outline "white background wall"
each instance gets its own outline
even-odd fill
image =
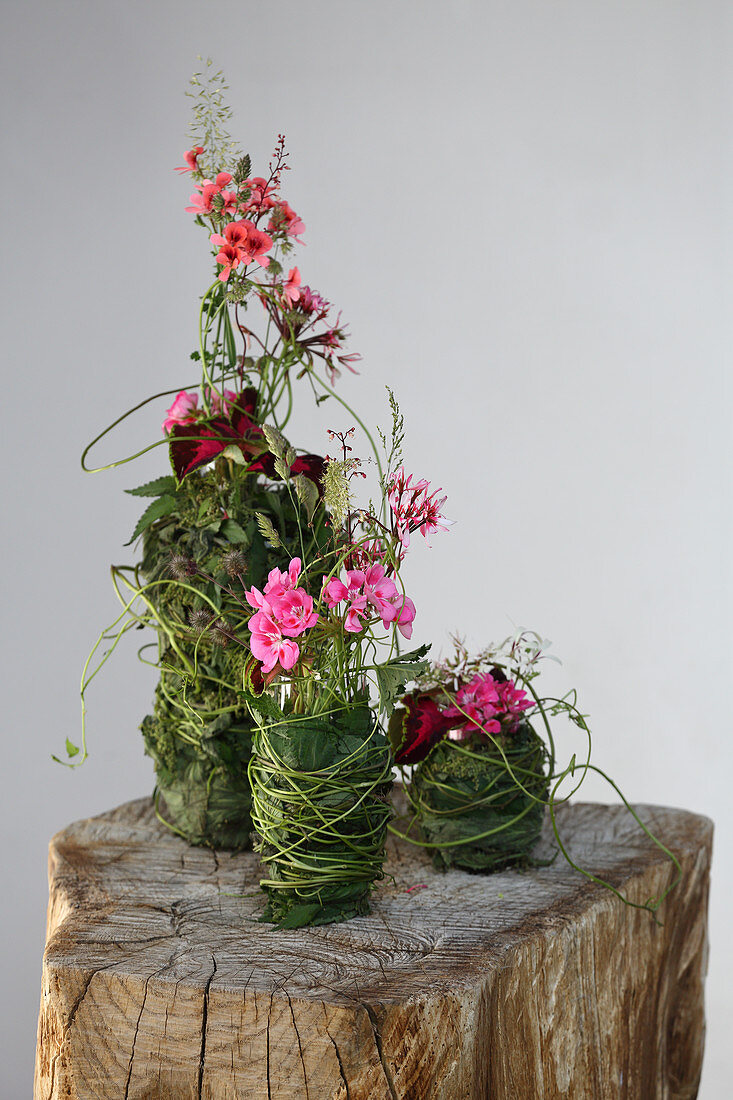
[[[383,385],[395,388],[407,417],[409,465],[445,488],[456,527],[413,553],[407,576],[419,613],[415,636],[442,646],[457,628],[476,646],[525,624],[550,637],[565,663],[552,682],[577,686],[595,732],[596,757],[633,800],[682,806],[714,817],[717,829],[712,901],[708,1052],[701,1097],[727,1097],[731,1072],[731,688],[730,329],[731,203],[731,7],[723,0],[556,0],[261,3],[199,0],[20,2],[3,3],[3,414],[3,844],[5,871],[1,1094],[12,1100],[30,1095],[46,895],[46,843],[57,828],[151,790],[153,773],[136,728],[147,709],[154,679],[126,647],[90,695],[91,760],[71,774],[49,761],[78,730],[77,686],[82,661],[97,632],[116,612],[106,566],[122,560],[139,505],[121,491],[164,469],[160,449],[132,467],[88,477],[78,467],[80,448],[113,417],[149,393],[195,380],[187,355],[194,346],[197,299],[210,278],[206,238],[183,211],[191,187],[172,172],[187,144],[188,104],[183,94],[198,53],[211,54],[229,75],[237,135],[262,167],[281,129],[292,153],[286,194],[308,226],[299,262],[303,277],[342,307],[364,360],[361,378],[344,378],[341,391],[371,420],[385,421]],[[110,440],[99,457],[111,460],[158,435],[158,409]],[[322,450],[321,428],[304,393],[297,442]],[[589,782],[587,796],[606,800],[611,792]]]

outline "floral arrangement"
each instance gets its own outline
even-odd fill
[[[549,643],[533,631],[522,631],[471,655],[463,641],[455,637],[453,655],[432,664],[391,714],[389,735],[403,780],[411,813],[400,835],[432,851],[434,864],[441,869],[453,866],[474,872],[537,863],[531,852],[540,835],[547,807],[558,851],[575,870],[614,893],[628,904],[654,913],[680,878],[677,858],[648,829],[611,778],[591,761],[592,738],[574,689],[561,697],[541,695],[538,682],[544,661],[557,659],[546,653]],[[661,894],[641,905],[629,902],[613,885],[574,863],[557,828],[556,808],[574,796],[591,770],[609,783],[644,833],[670,857],[679,874]],[[553,723],[562,717],[584,733],[586,746],[583,760],[575,752],[565,766],[558,764]]]
[[[177,171],[194,181],[186,210],[207,234],[213,270],[199,309],[197,348],[191,353],[201,379],[148,397],[105,428],[82,453],[82,468],[94,472],[120,465],[165,445],[171,470],[128,492],[148,501],[127,545],[142,543],[138,563],[111,567],[120,613],[99,637],[82,671],[82,747],[67,740],[67,765],[76,766],[86,758],[86,690],[126,634],[141,627],[153,628],[155,640],[140,647],[139,657],[158,671],[153,710],[141,723],[144,745],[156,768],[155,808],[160,820],[190,843],[237,849],[254,842],[265,868],[266,918],[285,928],[341,920],[368,911],[370,891],[382,875],[387,829],[428,848],[438,866],[483,871],[529,862],[548,807],[559,849],[574,867],[557,831],[554,808],[574,793],[590,769],[590,734],[573,692],[562,698],[540,697],[536,684],[545,644],[528,632],[471,656],[459,641],[450,659],[428,665],[426,645],[402,654],[401,645],[412,636],[417,609],[403,582],[403,566],[415,536],[448,530],[443,491],[408,472],[403,461],[404,420],[390,390],[391,428],[376,439],[334,388],[343,369],[355,372],[359,356],[346,350],[347,331],[328,300],[306,283],[289,257],[306,232],[304,222],[282,193],[288,158],[281,135],[263,176],[229,138],[224,79],[208,67],[193,79],[193,142]],[[87,466],[90,450],[127,418],[150,401],[173,397],[162,421],[162,437],[136,453],[102,467]],[[295,448],[286,434],[300,386],[320,405],[330,400],[350,426],[328,432],[329,455]],[[585,762],[557,766],[551,721],[563,714],[588,736]],[[401,770],[412,819],[395,825],[389,796],[395,763]],[[367,456],[353,453],[358,428]]]

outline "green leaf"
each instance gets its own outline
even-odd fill
[[[165,494],[169,494],[176,491],[176,482],[174,476],[168,475],[156,479],[140,486],[136,488],[125,490],[130,495],[142,497],[156,497]]]
[[[380,700],[380,709],[390,715],[398,698],[404,694],[407,684],[428,671],[429,663],[424,659],[430,649],[430,645],[424,645],[406,654],[402,654],[381,665],[374,666]]]
[[[178,507],[178,502],[176,498],[168,495],[160,496],[150,504],[138,521],[134,531],[130,539],[124,545],[130,545],[149,527],[158,519],[177,511]]]
[[[229,518],[221,523],[220,530],[220,534],[224,536],[230,543],[245,543],[249,541],[247,535],[240,525],[234,520]]]
[[[80,750],[79,747],[72,743],[68,737],[66,739],[66,750],[69,757],[72,758],[78,754]]]
[[[243,466],[247,465],[249,460],[245,458],[240,447],[235,444],[230,444],[222,452],[222,457],[230,459],[236,464]]]

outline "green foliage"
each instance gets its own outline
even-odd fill
[[[455,866],[472,871],[495,870],[505,866],[529,863],[530,853],[540,834],[548,791],[547,749],[528,722],[523,722],[504,749],[504,757],[492,743],[461,743],[445,740],[438,743],[427,758],[415,767],[408,797],[418,812],[422,837],[434,850],[433,861],[439,869]]]
[[[415,681],[427,672],[429,664],[426,658],[431,645],[423,645],[415,650],[398,656],[375,667],[375,671],[380,703],[380,713],[391,715],[397,700],[403,695],[408,684]]]
[[[176,496],[166,494],[156,498],[148,507],[138,521],[131,537],[124,545],[130,545],[157,520],[164,516],[169,515],[177,511],[178,503]]]
[[[367,707],[361,707],[318,717],[298,716],[256,729],[250,771],[253,801],[252,811],[261,858],[269,877],[261,882],[269,898],[263,918],[285,928],[343,920],[369,912],[369,894],[376,879],[381,878],[387,825],[392,813],[387,796],[392,785],[390,748]]]

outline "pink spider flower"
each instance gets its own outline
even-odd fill
[[[205,148],[199,146],[195,146],[190,150],[186,151],[183,155],[186,162],[184,166],[177,166],[174,170],[180,173],[194,172],[198,170],[198,158]]]
[[[309,316],[315,314],[315,320],[321,320],[325,318],[330,308],[330,303],[323,297],[306,285],[301,288],[298,306],[299,310]]]
[[[176,424],[189,424],[195,422],[197,414],[198,394],[180,391],[171,406],[166,411],[166,416],[162,425],[164,433],[169,433]]]
[[[293,306],[300,296],[301,292],[300,290],[301,276],[298,268],[295,267],[289,271],[287,280],[283,286],[283,296],[289,306]]]
[[[301,654],[297,643],[284,636],[279,626],[263,609],[251,617],[248,625],[251,632],[250,648],[256,659],[262,662],[262,674],[269,674],[278,663],[284,670],[292,669]]]
[[[410,535],[418,529],[427,540],[429,534],[436,530],[447,530],[453,523],[440,512],[447,498],[437,496],[442,490],[438,489],[429,494],[430,483],[424,479],[413,482],[412,475],[407,475],[403,466],[388,479],[388,499],[393,515],[394,530],[403,547],[408,548],[410,544]]]

